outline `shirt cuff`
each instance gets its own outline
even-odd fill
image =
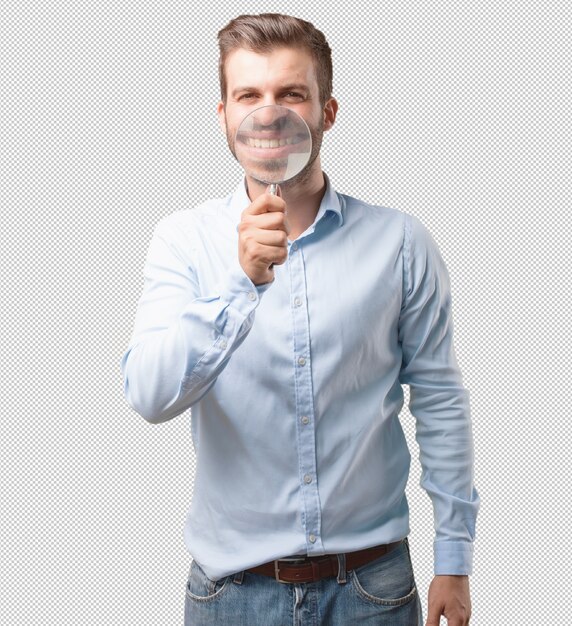
[[[474,545],[472,542],[458,542],[440,541],[434,543],[434,575],[468,575],[472,574]]]
[[[235,264],[232,265],[220,292],[221,298],[246,317],[258,306],[262,294],[271,286],[274,281],[256,286],[244,271],[237,259]]]

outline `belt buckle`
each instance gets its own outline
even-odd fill
[[[303,562],[307,559],[303,556],[297,557],[299,558],[294,557],[286,558],[279,559],[274,561],[274,565],[275,579],[278,582],[282,584],[292,584],[288,581],[282,581],[279,576],[280,570],[279,566],[279,562]]]

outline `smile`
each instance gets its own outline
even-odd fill
[[[291,137],[283,139],[260,139],[251,137],[247,137],[245,142],[249,147],[264,148],[276,148],[294,144],[298,142],[295,137]]]

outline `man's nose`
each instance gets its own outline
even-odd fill
[[[270,126],[277,123],[279,120],[285,116],[284,108],[277,106],[274,101],[267,104],[266,102],[257,114],[257,123],[263,126]]]

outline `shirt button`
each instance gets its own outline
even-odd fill
[[[311,543],[315,543],[316,541],[316,536],[314,534],[310,534],[309,536],[309,540]]]
[[[309,423],[309,418],[307,416],[303,416],[301,419],[302,423],[306,425]]]
[[[256,296],[254,292],[248,292],[248,296],[249,300],[254,301],[256,298]]]
[[[227,345],[227,342],[224,340],[220,342],[220,345],[221,349],[226,349]]]
[[[299,365],[303,366],[304,364],[305,366],[306,361],[304,357],[300,357],[298,360]]]
[[[292,245],[292,249],[295,250],[299,249],[298,248],[298,244],[294,242]]]
[[[308,474],[307,473],[304,477],[304,481],[307,485],[308,484],[312,482],[312,477]]]
[[[298,297],[296,297],[294,301],[296,307],[297,305],[297,307],[301,306],[302,302],[300,298]]]

